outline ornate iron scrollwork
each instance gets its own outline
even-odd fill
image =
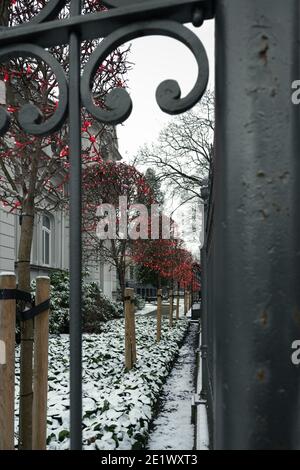
[[[122,0],[103,0],[104,5],[108,6],[109,7],[115,7],[113,8],[124,6],[124,3],[126,2],[127,5],[134,4],[140,4],[144,2],[146,2],[149,0],[124,0],[126,1]]]
[[[58,14],[66,4],[68,0],[49,0],[49,1],[36,16],[33,17],[29,22],[21,26],[25,26],[29,24],[39,24],[48,21],[54,20],[57,16]],[[5,29],[5,27],[1,27],[0,30],[1,32],[1,29]]]
[[[82,103],[95,118],[104,123],[111,124],[119,124],[128,118],[132,109],[132,101],[127,91],[120,88],[112,90],[106,100],[106,109],[101,109],[94,104],[91,87],[93,76],[97,68],[113,50],[121,46],[126,42],[143,36],[160,35],[172,37],[187,46],[193,54],[197,62],[199,72],[195,86],[187,96],[182,98],[179,84],[173,80],[166,80],[157,87],[156,98],[159,106],[163,111],[172,115],[181,113],[193,107],[201,98],[206,88],[208,80],[208,59],[204,48],[199,38],[190,30],[178,22],[166,19],[158,20],[155,16],[144,21],[134,21],[135,15],[132,9],[141,10],[157,4],[157,0],[103,0],[109,11],[98,14],[92,13],[76,18],[76,25],[88,21],[95,21],[96,15],[99,20],[99,34],[101,38],[101,22],[118,12],[128,15],[129,9],[133,19],[131,23],[107,33],[100,45],[93,53],[83,73],[81,87],[81,95]],[[1,47],[1,28],[0,33],[0,61],[18,57],[34,57],[45,61],[56,75],[60,94],[58,110],[45,122],[38,108],[30,104],[23,106],[18,117],[20,125],[26,132],[36,135],[46,135],[58,129],[63,123],[66,116],[67,106],[67,81],[63,70],[55,58],[41,47],[28,43],[16,46]],[[28,24],[11,28],[4,28],[4,30],[15,30],[26,37],[28,30],[28,40],[31,39],[32,24],[37,26],[42,25],[44,33],[52,23],[57,25],[57,21],[51,22],[66,5],[66,0],[51,0]],[[206,0],[168,0],[159,3],[170,8],[175,4],[182,4],[185,9],[185,16],[187,7],[191,9],[190,21],[201,23],[205,16],[204,12],[210,2]],[[10,119],[9,114],[2,108],[0,112],[0,134],[4,134],[9,127]],[[53,45],[58,44],[53,34]],[[65,21],[67,27],[72,18]]]
[[[31,57],[44,61],[55,73],[59,91],[59,100],[57,108],[54,114],[45,121],[43,121],[43,117],[39,109],[34,104],[25,104],[21,109],[18,115],[18,120],[20,125],[27,133],[40,136],[47,135],[59,129],[62,125],[66,117],[68,101],[68,88],[65,74],[60,64],[51,54],[40,47],[32,44],[25,44],[18,46],[14,46],[0,49],[0,61],[5,61],[9,59]],[[0,108],[0,135],[3,135],[8,130],[10,122],[10,117],[4,108]]]
[[[70,374],[71,448],[80,450],[82,446],[82,374],[81,351],[82,347],[81,320],[82,315],[81,276],[81,218],[81,195],[82,191],[81,170],[81,161],[82,149],[80,136],[81,104],[96,118],[103,123],[117,124],[124,121],[131,114],[132,102],[128,92],[122,88],[116,88],[110,92],[106,101],[106,109],[98,108],[93,101],[92,81],[97,68],[114,50],[130,40],[144,36],[155,35],[163,35],[176,39],[189,48],[196,59],[199,71],[195,86],[186,97],[181,98],[181,89],[175,80],[166,80],[157,87],[156,97],[158,104],[162,110],[170,114],[178,114],[191,108],[202,96],[206,89],[208,78],[208,60],[203,46],[199,38],[182,24],[191,22],[198,27],[205,19],[213,17],[213,0],[102,0],[108,7],[108,11],[81,15],[81,0],[70,0],[70,16],[55,20],[59,13],[67,5],[67,0],[49,0],[48,4],[34,18],[24,25],[0,28],[0,62],[5,62],[15,58],[33,58],[46,63],[56,77],[59,96],[58,106],[50,117],[44,118],[37,107],[29,103],[24,105],[19,112],[18,120],[23,130],[33,135],[44,136],[57,130],[63,125],[69,108],[69,124],[70,199]],[[65,72],[51,52],[51,47],[69,45],[70,60],[69,75],[69,91]],[[87,40],[100,39],[105,38],[92,54],[81,75],[80,54],[80,42]],[[4,135],[10,127],[10,116],[4,107],[0,107],[0,135]]]
[[[118,30],[104,39],[100,45],[92,55],[86,67],[82,78],[81,89],[82,100],[84,105],[93,116],[100,121],[112,124],[117,124],[122,122],[127,119],[130,114],[132,107],[132,102],[130,97],[126,90],[122,89],[116,89],[111,92],[106,101],[108,110],[101,109],[94,104],[91,93],[92,78],[98,67],[111,52],[126,42],[142,36],[157,35],[161,35],[174,38],[186,45],[191,51],[196,59],[199,70],[197,81],[193,89],[185,98],[181,98],[181,91],[177,82],[173,80],[167,80],[161,83],[157,89],[156,93],[156,97],[159,107],[165,112],[172,115],[181,113],[193,107],[199,100],[205,91],[208,80],[208,61],[206,53],[202,44],[198,37],[188,29],[178,23],[169,21],[154,21],[147,23],[143,22],[127,26]]]
[[[35,24],[42,23],[48,21],[50,21],[56,18],[58,14],[66,4],[66,0],[50,0],[48,4],[30,21],[31,24]]]

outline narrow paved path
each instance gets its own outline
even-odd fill
[[[153,429],[150,433],[148,444],[148,449],[153,450],[163,450],[167,449],[178,450],[192,450],[194,445],[194,435],[195,431],[194,427],[191,423],[191,399],[195,392],[196,355],[194,350],[198,347],[199,333],[199,328],[197,323],[191,323],[188,334],[182,347],[181,348],[173,369],[163,388],[159,406],[159,413],[153,424]]]

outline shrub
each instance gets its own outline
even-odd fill
[[[101,331],[101,323],[116,318],[120,318],[123,314],[123,307],[122,303],[118,303],[113,301],[104,295],[99,288],[98,284],[94,282],[86,282],[83,286],[83,324],[84,332],[89,333],[96,333]]]
[[[99,333],[101,329],[101,323],[102,323],[114,318],[120,318],[123,314],[123,304],[114,302],[105,296],[101,291],[97,283],[88,281],[83,282],[83,332],[88,333]],[[50,275],[51,285],[51,304],[50,327],[50,333],[55,334],[69,333],[69,297],[70,293],[69,284],[69,273],[64,271],[55,271]]]
[[[49,323],[50,333],[55,334],[61,334],[69,332],[69,292],[70,294],[69,285],[69,274],[64,271],[55,271],[50,276],[51,289],[50,287],[50,307],[51,311]]]
[[[136,306],[136,310],[140,310],[144,308],[145,306],[145,300],[139,295],[135,295],[134,300],[134,305]]]

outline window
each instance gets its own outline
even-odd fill
[[[49,217],[45,215],[43,215],[42,222],[42,264],[46,266],[50,266],[51,252],[51,221]]]
[[[0,80],[0,104],[5,104],[6,102],[6,86],[4,81]]]
[[[134,280],[134,266],[130,266],[130,269],[129,274],[130,280]]]

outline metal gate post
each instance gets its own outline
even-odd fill
[[[80,33],[72,32],[70,38],[69,117],[70,155],[71,168],[70,169],[70,400],[71,450],[80,450],[82,447],[82,313],[81,309],[82,305],[82,262],[81,209],[82,205],[81,196],[82,192],[81,187],[81,122],[80,71],[81,65],[80,58],[81,42]],[[81,15],[81,0],[72,0],[70,7],[71,16]]]
[[[206,359],[207,361],[207,344],[208,340],[207,338],[208,334],[207,317],[207,290],[206,267],[207,267],[206,258],[205,248],[201,248],[201,258],[202,272],[201,281],[202,285],[201,308],[201,350],[202,372],[202,378],[201,391],[200,391],[202,399],[207,400],[208,381]]]
[[[216,271],[217,293],[213,308],[217,317],[215,338],[216,354],[216,426],[214,436],[214,449],[300,449],[300,371],[291,362],[292,342],[300,337],[300,134],[299,107],[291,103],[292,81],[300,79],[299,60],[299,0],[276,1],[272,0],[216,0],[216,126],[215,191]]]

